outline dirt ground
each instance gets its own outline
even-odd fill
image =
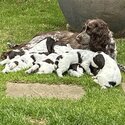
[[[37,83],[32,84],[18,83],[7,83],[6,90],[6,95],[12,97],[35,97],[50,98],[67,99],[80,99],[84,94],[85,96],[85,92],[84,90],[81,86],[73,85],[62,85],[64,84],[56,85],[41,84]]]

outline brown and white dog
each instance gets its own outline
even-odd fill
[[[81,33],[75,33],[68,31],[56,31],[44,33],[40,33],[35,36],[32,40],[27,43],[13,46],[12,49],[17,49],[24,48],[28,49],[31,48],[36,45],[42,40],[47,37],[51,37],[55,39],[57,42],[66,44],[70,44],[72,48],[77,49],[90,49],[90,50],[95,52],[100,51],[102,51],[109,55],[113,58],[116,58],[117,51],[116,50],[116,45],[112,35],[112,32],[110,31],[108,26],[107,23],[100,19],[94,19],[90,20],[90,19],[85,22],[85,29],[83,29]]]
[[[40,33],[35,36],[32,40],[27,43],[13,46],[12,49],[28,49],[26,50],[33,48],[31,47],[37,46],[38,43],[47,37],[52,37],[58,44],[62,44],[62,43],[66,44],[70,44],[70,46],[74,49],[88,49],[95,52],[99,51],[103,51],[104,52],[114,59],[116,60],[117,53],[115,40],[113,38],[112,32],[110,30],[106,22],[105,22],[101,19],[90,19],[85,22],[85,27],[82,31],[81,33],[75,33],[68,31],[56,31],[44,33]],[[9,54],[8,53],[4,53],[4,55],[5,57],[5,54]]]
[[[104,52],[110,56],[114,59],[116,59],[116,57],[117,53],[115,40],[113,38],[112,32],[110,30],[106,22],[105,22],[101,19],[94,19],[90,20],[90,19],[86,21],[85,24],[85,28],[77,37],[77,39],[81,39],[85,33],[89,35],[90,39],[89,46],[88,46],[90,50],[95,52],[99,51],[103,51]]]

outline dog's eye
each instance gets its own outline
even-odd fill
[[[98,24],[95,24],[95,27],[98,27]]]
[[[87,30],[91,30],[92,28],[93,27],[87,26]]]
[[[91,29],[88,25],[87,28],[87,30],[90,30]]]

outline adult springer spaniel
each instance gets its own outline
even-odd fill
[[[13,46],[11,46],[13,50],[18,49],[28,50],[34,48],[36,47],[34,46],[43,45],[39,43],[44,41],[42,40],[46,38],[46,37],[50,37],[54,39],[57,43],[62,44],[60,43],[66,44],[70,44],[70,46],[74,49],[88,49],[95,52],[100,51],[102,51],[107,54],[115,60],[116,60],[117,52],[116,48],[116,44],[113,38],[112,33],[109,28],[106,22],[105,22],[101,19],[90,19],[85,22],[85,29],[83,29],[81,33],[75,33],[68,31],[56,31],[44,33],[37,34],[32,40],[27,43]],[[125,66],[124,68],[121,64],[120,67],[120,69],[123,71],[125,71]],[[7,57],[9,53],[7,52],[5,52],[4,55],[4,57]],[[43,48],[42,46],[41,48]],[[40,46],[39,47],[40,49]]]
[[[70,44],[73,49],[90,49],[90,50],[95,52],[99,51],[103,51],[104,52],[110,56],[114,59],[116,58],[117,53],[116,48],[116,44],[113,38],[112,33],[109,28],[106,22],[105,22],[101,19],[90,19],[86,21],[84,27],[85,27],[82,31],[81,33],[73,33],[69,31],[56,31],[44,33],[40,33],[35,36],[32,40],[27,43],[19,45],[16,45],[11,48],[16,49],[24,48],[28,49],[34,46],[38,46],[36,45],[40,43],[40,41],[41,41],[47,37],[51,37],[55,39],[56,42],[58,42],[66,44]]]
[[[85,28],[77,37],[77,39],[81,39],[85,33],[88,35],[89,35],[90,39],[88,47],[91,51],[97,52],[98,51],[102,51],[107,54],[114,59],[116,59],[117,52],[116,48],[116,44],[113,38],[112,32],[110,31],[108,26],[106,22],[105,22],[101,19],[94,19],[90,20],[90,19],[86,21],[85,24]]]

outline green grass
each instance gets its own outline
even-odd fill
[[[87,75],[80,78],[71,77],[67,75],[62,79],[57,77],[55,74],[47,75],[35,75],[37,74],[29,75],[25,74],[24,71],[21,71],[16,73],[4,74],[0,73],[0,125],[33,125],[26,119],[30,118],[37,119],[46,119],[48,125],[125,125],[125,94],[120,86],[106,90],[101,90],[99,86],[93,82],[91,78]],[[17,43],[21,43],[30,40],[36,33],[48,31],[59,30],[65,29],[66,22],[60,10],[56,0],[1,0],[0,3],[0,52],[7,50],[6,42],[10,41],[14,41]],[[7,81],[33,83],[37,82],[49,84],[58,84],[62,83],[65,84],[76,84],[81,86],[85,89],[86,93],[84,97],[79,100],[69,100],[47,99],[40,99],[12,98],[6,97],[5,91],[6,89],[6,85]],[[125,40],[121,39],[117,40],[118,52],[118,62],[125,64],[125,58],[124,60],[125,50]],[[123,83],[125,80],[125,74],[123,74]],[[4,67],[0,67],[1,71]]]

